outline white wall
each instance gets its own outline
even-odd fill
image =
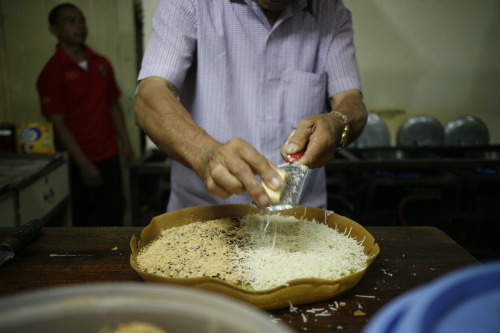
[[[400,124],[410,116],[424,114],[433,115],[444,124],[452,118],[462,114],[473,114],[484,120],[490,131],[490,139],[492,143],[500,144],[500,0],[345,0],[345,4],[353,13],[358,60],[362,77],[365,97],[368,108],[381,114],[389,124],[394,136]]]
[[[158,1],[159,0],[142,0],[143,4],[144,20],[144,24],[143,28],[144,34],[144,49],[150,37],[152,29],[152,18],[154,14]]]

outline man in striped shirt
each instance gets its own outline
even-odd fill
[[[324,165],[334,157],[334,152],[357,137],[365,125],[367,114],[362,98],[354,47],[351,14],[340,0],[160,0],[153,21],[153,33],[143,58],[136,100],[137,122],[161,150],[172,158],[171,191],[168,207],[169,211],[192,206],[255,201],[259,205],[268,205],[269,199],[259,180],[276,190],[283,185],[275,168],[287,155],[306,150],[300,162],[313,168],[304,189],[300,204],[326,209],[326,187]],[[329,108],[337,112],[328,113]]]

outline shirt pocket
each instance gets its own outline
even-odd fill
[[[296,122],[295,125],[303,118],[312,115],[321,113],[325,111],[327,96],[326,97],[327,73],[315,73],[292,70],[285,78],[284,92],[283,96],[284,99],[283,104],[285,108],[285,113],[291,115]]]

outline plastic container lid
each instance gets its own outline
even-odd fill
[[[427,285],[404,294],[388,304],[369,322],[364,331],[366,333],[429,333],[468,332],[495,333],[500,331],[500,262],[491,262],[484,265],[474,265],[448,274]]]

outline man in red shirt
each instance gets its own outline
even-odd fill
[[[87,34],[85,18],[80,10],[72,4],[66,3],[52,9],[49,15],[50,32],[58,39],[55,53],[44,67],[37,81],[37,87],[40,97],[42,113],[53,123],[57,145],[70,154],[70,178],[72,201],[73,225],[121,225],[123,216],[123,196],[118,139],[123,149],[124,159],[128,164],[134,157],[119,101],[120,92],[116,83],[112,67],[107,59],[95,53],[85,45]]]

